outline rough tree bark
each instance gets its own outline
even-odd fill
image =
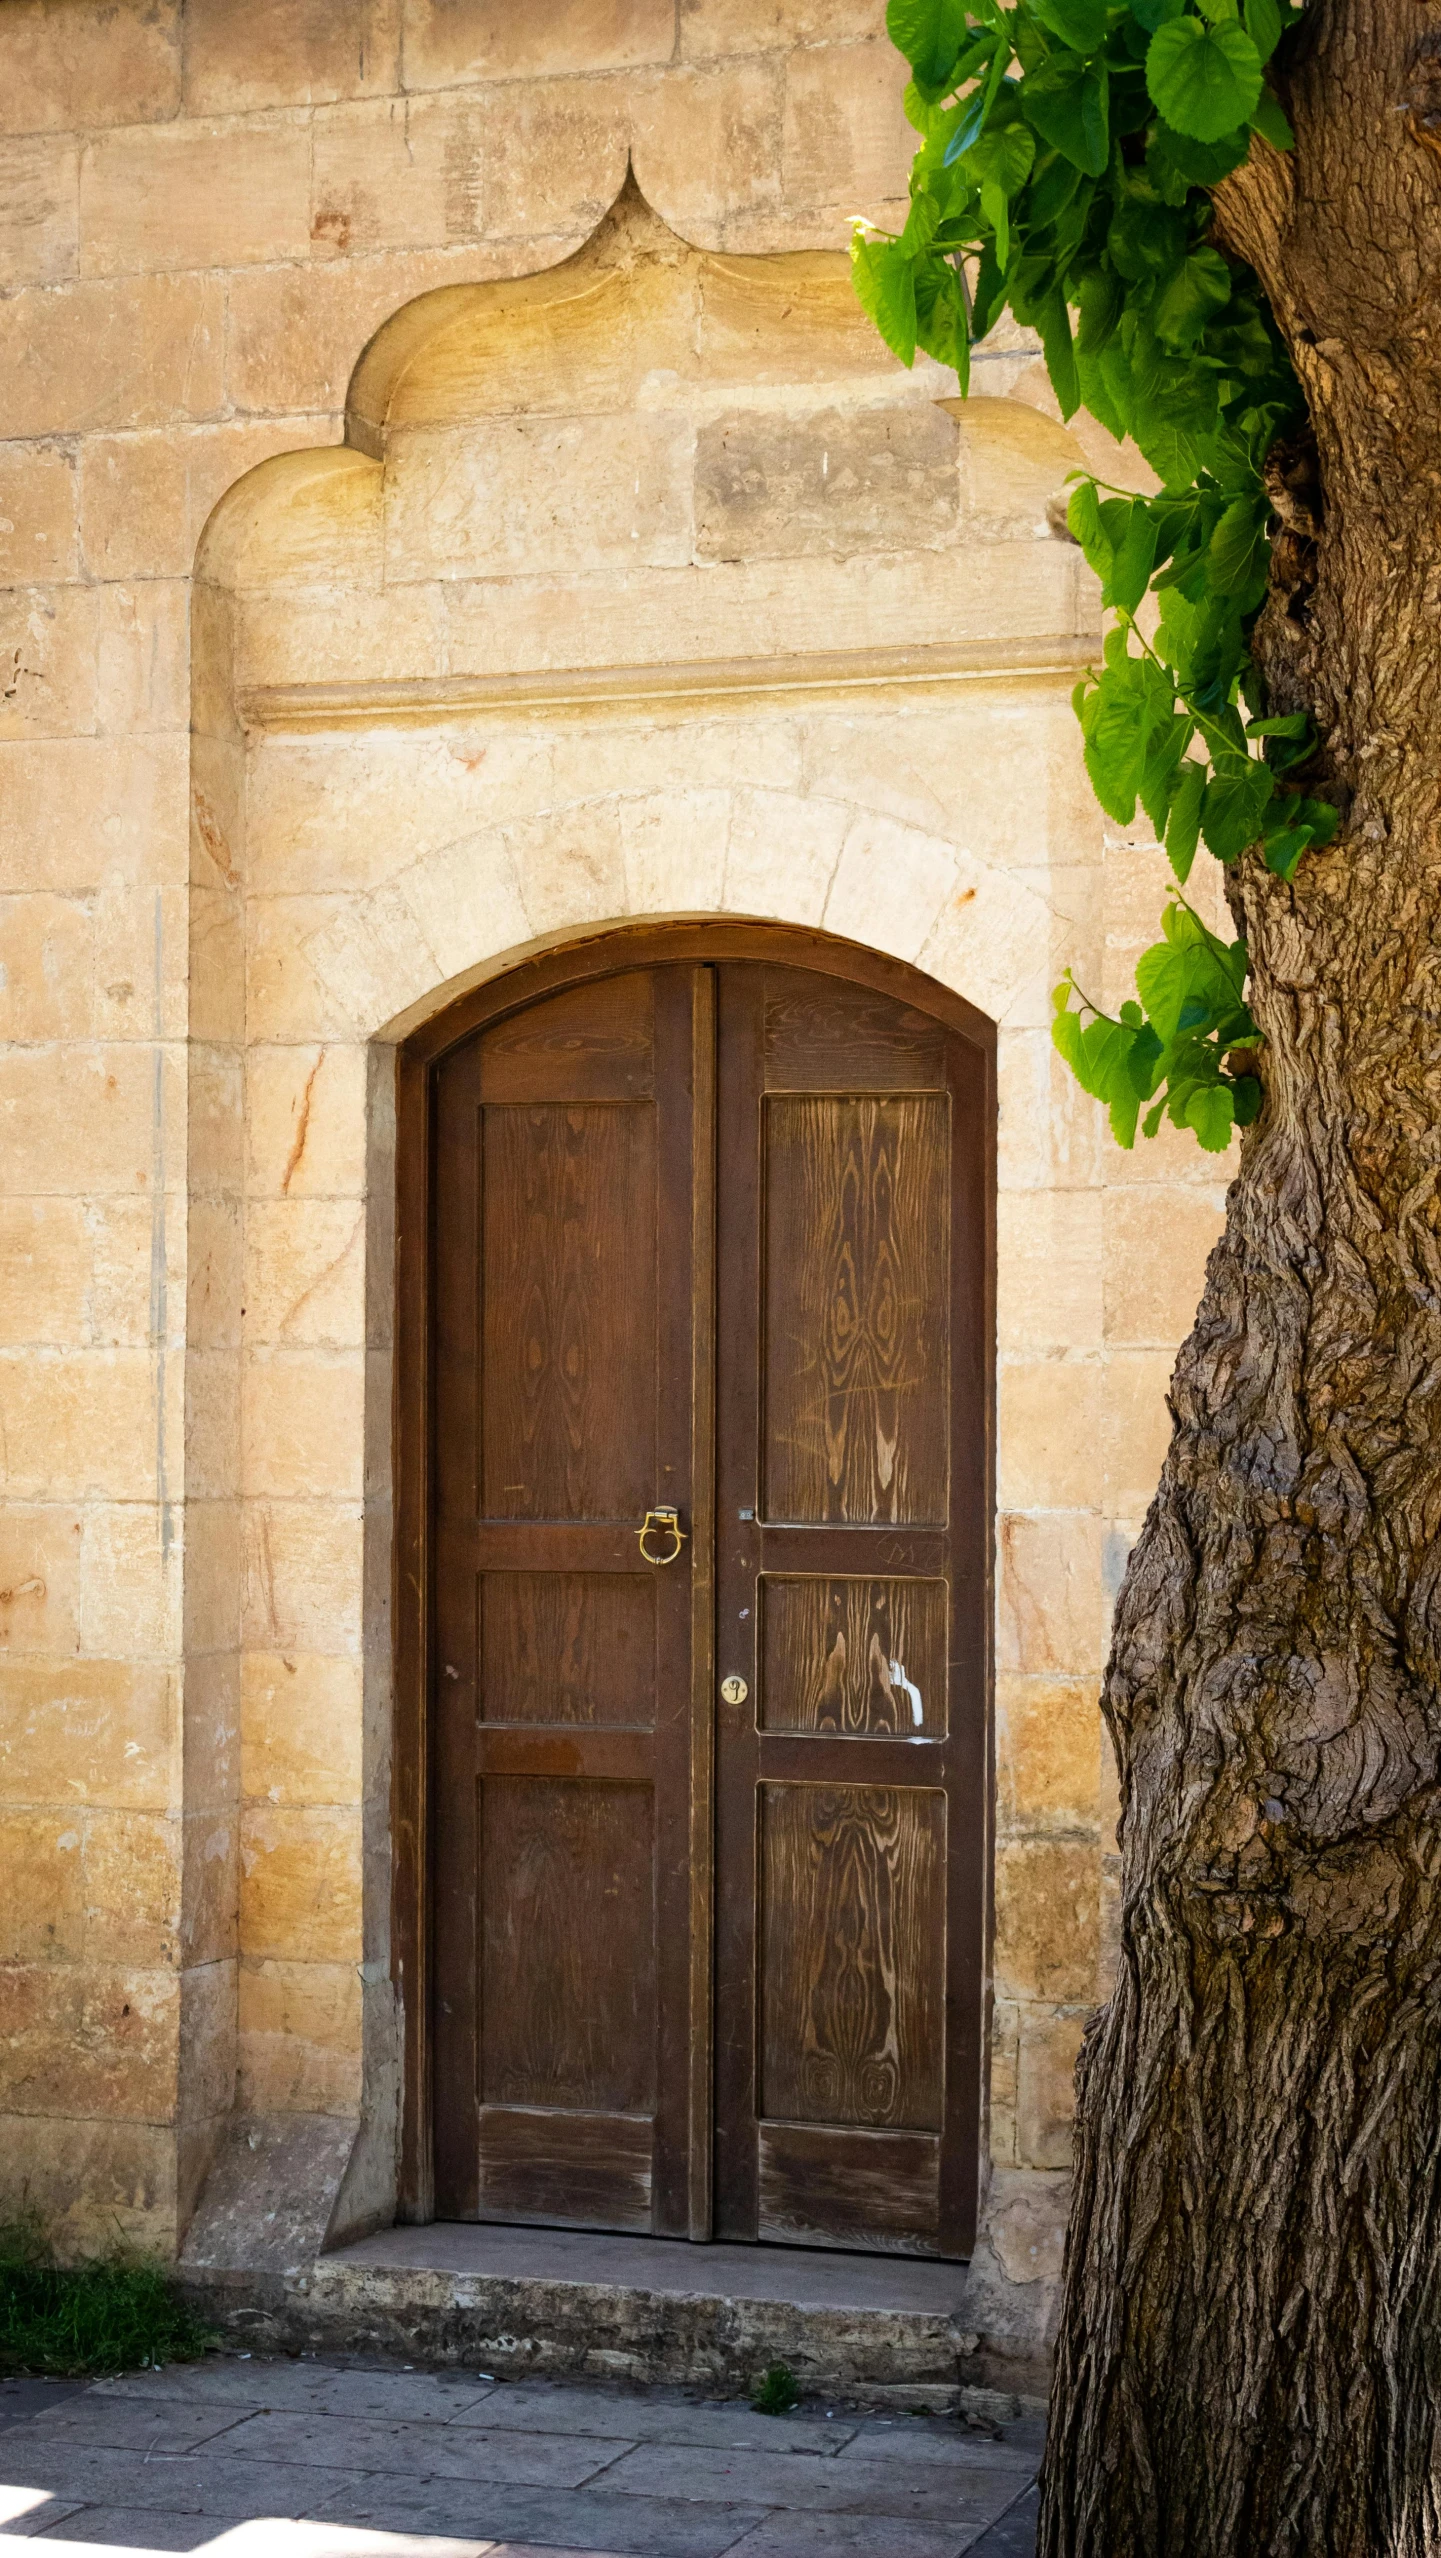
[[[1418,0],[1314,0],[1289,79],[1295,155],[1256,154],[1218,194],[1218,237],[1260,272],[1309,400],[1315,446],[1276,454],[1274,587],[1256,638],[1275,708],[1313,708],[1326,746],[1316,781],[1344,806],[1342,836],[1285,887],[1249,862],[1232,901],[1250,944],[1266,1103],[1244,1147],[1196,1324],[1175,1370],[1170,1454],[1121,1596],[1104,1703],[1122,1774],[1123,1923],[1118,1983],[1081,2056],[1076,2170],[1040,2535],[1041,2558],[1428,2558],[1441,2554],[1441,528],[1441,15]]]

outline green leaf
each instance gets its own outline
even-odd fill
[[[1206,765],[1194,760],[1183,764],[1172,800],[1165,833],[1165,850],[1176,878],[1183,886],[1187,879],[1197,850],[1202,800],[1207,780]]]
[[[1112,336],[1119,322],[1124,302],[1124,291],[1121,278],[1108,267],[1096,266],[1082,280],[1077,297],[1080,315],[1077,343],[1078,353],[1086,357],[1099,353]]]
[[[887,344],[906,366],[913,365],[917,341],[917,311],[914,272],[910,259],[896,242],[867,241],[857,234],[852,246],[852,274],[856,294]]]
[[[1108,21],[1107,0],[1031,0],[1032,11],[1048,29],[1058,36],[1063,44],[1084,56],[1098,51],[1105,44]]]
[[[1233,1094],[1225,1085],[1201,1085],[1192,1095],[1186,1106],[1184,1124],[1194,1132],[1204,1150],[1217,1153],[1224,1152],[1230,1143],[1235,1117]]]
[[[1039,134],[1084,173],[1099,177],[1107,167],[1109,150],[1108,81],[1103,62],[1084,63],[1072,52],[1059,52],[1024,80],[1021,93],[1024,111]]]
[[[910,64],[922,86],[939,90],[960,53],[968,34],[965,0],[887,0],[886,29],[891,42]]]
[[[1225,864],[1236,860],[1260,835],[1264,810],[1274,790],[1274,780],[1264,763],[1251,762],[1242,775],[1220,775],[1207,782],[1201,813],[1201,832],[1210,852]]]
[[[1146,58],[1147,85],[1154,105],[1176,131],[1204,142],[1215,142],[1247,121],[1259,100],[1263,86],[1261,58],[1253,41],[1236,21],[1208,28],[1197,18],[1183,17],[1161,26],[1153,37]]]
[[[1190,350],[1212,317],[1226,306],[1231,296],[1231,271],[1221,253],[1205,245],[1190,252],[1165,285],[1153,308],[1152,321],[1158,338],[1169,347]]]
[[[1279,102],[1270,91],[1264,89],[1251,115],[1251,126],[1278,150],[1285,151],[1294,147],[1294,132]]]
[[[966,156],[966,167],[977,179],[997,184],[1008,197],[1013,197],[1024,184],[1034,164],[1036,147],[1034,135],[1024,123],[1018,120],[1002,126],[992,126],[980,135]]]
[[[1264,511],[1252,500],[1242,498],[1226,507],[1214,529],[1205,555],[1209,583],[1219,594],[1236,596],[1244,604],[1262,599],[1269,570],[1269,544],[1266,536]]]
[[[1045,298],[1036,315],[1049,375],[1064,417],[1069,419],[1080,405],[1080,388],[1070,328],[1069,314],[1063,295],[1058,291]]]
[[[948,260],[932,257],[916,270],[914,279],[917,321],[917,343],[932,357],[956,371],[963,397],[968,389],[970,352],[969,319],[962,280]]]
[[[1275,50],[1283,31],[1283,23],[1278,0],[1245,0],[1245,25],[1263,65]]]

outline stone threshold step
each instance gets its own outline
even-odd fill
[[[465,2365],[501,2376],[525,2374],[688,2386],[726,2395],[747,2390],[770,2363],[787,2363],[803,2391],[880,2407],[967,2408],[1000,2418],[1020,2411],[1011,2394],[988,2390],[963,2307],[968,2268],[959,2264],[808,2249],[679,2241],[527,2227],[437,2223],[390,2229],[286,2268],[187,2264],[186,2287],[228,2334],[261,2347],[382,2354],[425,2365]]]

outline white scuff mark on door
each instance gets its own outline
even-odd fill
[[[904,1664],[893,1658],[888,1665],[892,1687],[903,1691],[909,1699],[913,1724],[917,1729],[924,1723],[924,1705],[920,1689],[906,1674]]]

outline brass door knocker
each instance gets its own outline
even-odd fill
[[[680,1526],[678,1509],[668,1506],[649,1510],[637,1534],[642,1557],[653,1566],[668,1566],[679,1558],[687,1534]],[[656,1554],[649,1550],[647,1540],[653,1529],[663,1535],[668,1535],[673,1541],[671,1552]]]

